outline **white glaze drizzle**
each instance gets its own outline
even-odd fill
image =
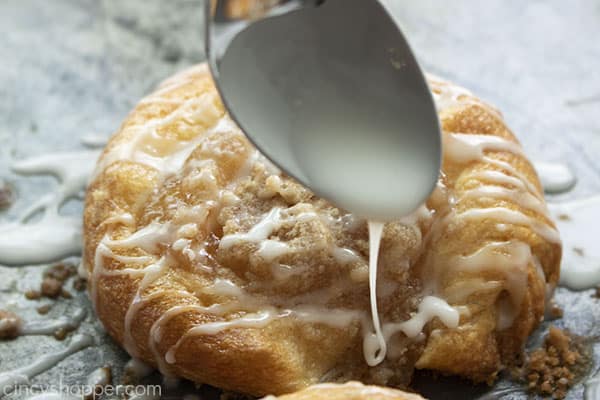
[[[473,134],[468,134],[452,132],[443,134],[444,156],[458,163],[466,163],[470,161],[483,159],[486,151],[503,151],[518,155],[522,155],[522,151],[519,145],[515,142],[509,141],[501,137],[493,135]]]
[[[177,172],[181,169],[191,153],[200,145],[205,145],[207,135],[211,133],[228,132],[238,132],[239,130],[228,116],[219,117],[216,124],[206,131],[195,129],[195,135],[187,141],[183,141],[177,138],[158,135],[157,130],[178,120],[185,121],[202,120],[204,112],[215,116],[218,112],[214,106],[216,93],[205,93],[198,97],[193,97],[183,102],[172,112],[163,118],[152,119],[147,121],[142,125],[136,125],[128,128],[137,131],[131,140],[120,142],[101,158],[96,168],[95,177],[116,161],[126,160],[132,161],[151,167],[160,173],[164,178]]]
[[[533,261],[530,246],[524,242],[516,241],[509,242],[492,242],[487,244],[472,254],[465,256],[459,256],[450,261],[451,268],[471,272],[492,271],[504,277],[504,288],[509,292],[511,300],[510,306],[502,308],[499,312],[499,318],[497,328],[501,330],[511,326],[519,311],[525,294],[527,290],[528,280],[528,268]],[[545,277],[541,276],[544,282]],[[497,266],[503,266],[499,269]]]
[[[522,213],[523,212],[502,207],[491,207],[489,208],[477,208],[469,209],[457,214],[460,218],[477,220],[494,219],[506,223],[517,225],[522,225],[527,226],[532,229],[535,233],[549,242],[554,243],[561,243],[560,235],[556,229],[548,224],[539,221]]]
[[[290,222],[298,223],[312,219],[317,218],[317,214],[310,212],[303,212],[297,215],[291,215],[283,216],[281,208],[276,207],[267,213],[260,222],[255,225],[246,233],[241,233],[226,235],[221,238],[219,248],[226,249],[230,248],[235,245],[246,242],[260,244],[256,253],[267,261],[274,261],[275,259],[292,251],[292,249],[289,245],[278,240],[270,240],[269,237],[285,223]]]
[[[456,163],[466,163],[477,161],[495,166],[498,170],[482,170],[472,172],[468,177],[479,180],[481,184],[459,193],[457,201],[481,198],[491,198],[509,201],[528,211],[543,216],[543,222],[519,210],[497,206],[489,208],[471,208],[459,213],[452,211],[444,220],[449,221],[455,218],[463,218],[478,221],[485,219],[498,220],[497,229],[502,229],[507,224],[527,226],[544,239],[552,243],[561,243],[557,229],[550,223],[549,212],[538,187],[508,162],[491,157],[490,152],[506,152],[519,156],[523,155],[521,148],[516,142],[493,135],[466,134],[455,132],[444,132],[443,138],[444,150],[444,157]],[[453,302],[462,301],[471,294],[481,290],[496,290],[505,285],[511,295],[509,305],[500,307],[497,328],[504,329],[511,325],[518,311],[527,283],[527,268],[532,262],[541,273],[540,279],[546,280],[540,264],[532,255],[529,245],[519,242],[517,243],[490,243],[472,255],[451,261],[452,265],[464,268],[490,268],[504,274],[504,282],[474,280],[462,281],[460,287],[447,288],[448,296]],[[434,83],[434,98],[440,111],[463,104],[476,103],[500,117],[497,111],[471,97],[469,93],[442,81]],[[564,176],[555,176],[553,183],[566,185],[568,179]],[[498,250],[504,251],[505,260],[499,255]],[[442,219],[442,227],[447,224]],[[558,175],[557,170],[551,173]],[[512,267],[508,272],[507,266]]]
[[[502,186],[489,185],[485,185],[470,189],[462,194],[461,198],[479,198],[486,197],[504,200],[508,200],[514,202],[524,208],[542,215],[547,215],[548,211],[546,204],[542,200],[528,192],[514,189],[508,189]]]
[[[467,163],[471,161],[479,161],[488,163],[498,167],[511,175],[498,171],[481,171],[474,174],[485,181],[484,185],[471,189],[461,196],[466,198],[483,196],[510,200],[522,207],[540,214],[548,219],[548,211],[537,188],[523,174],[518,171],[509,163],[491,158],[485,153],[491,151],[502,151],[517,155],[523,155],[517,143],[492,135],[484,135],[453,133],[444,133],[444,155],[457,163]],[[507,223],[528,226],[547,241],[554,243],[560,243],[560,237],[556,228],[547,222],[542,222],[519,211],[503,207],[493,207],[482,209],[470,209],[458,214],[461,218],[478,219],[492,218]],[[501,185],[506,184],[513,186],[512,190]]]
[[[0,393],[9,393],[16,385],[27,384],[31,378],[53,367],[66,358],[92,345],[93,341],[92,336],[81,334],[73,337],[68,346],[61,350],[40,356],[37,360],[26,366],[9,371],[0,373]]]
[[[387,342],[394,335],[399,332],[403,332],[408,338],[417,338],[422,332],[424,327],[428,322],[437,317],[447,327],[453,329],[458,327],[459,319],[459,313],[457,309],[451,306],[444,300],[435,296],[425,296],[418,307],[418,311],[408,320],[400,323],[386,323],[383,327],[383,334]]]
[[[379,364],[385,359],[387,351],[387,344],[382,331],[377,303],[377,287],[378,255],[384,227],[384,222],[368,221],[369,235],[369,279],[370,307],[372,322],[375,332],[365,337],[363,341],[363,351],[366,362],[370,366],[374,366]],[[377,342],[377,349],[372,344],[373,342]]]
[[[478,161],[488,163],[508,172],[513,176],[518,178],[527,188],[531,194],[542,197],[537,188],[529,179],[509,163],[489,157],[485,152],[496,151],[508,152],[515,155],[522,155],[522,151],[517,143],[508,140],[494,135],[487,135],[469,134],[450,132],[446,132],[443,136],[444,156],[457,163],[467,163],[473,161]]]

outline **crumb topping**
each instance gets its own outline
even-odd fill
[[[567,392],[583,375],[590,361],[589,355],[584,347],[582,339],[556,327],[552,326],[549,331],[542,346],[530,353],[523,367],[517,371],[521,378],[526,381],[529,391],[537,394],[555,399],[564,399]]]

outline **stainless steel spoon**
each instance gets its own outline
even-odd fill
[[[285,172],[324,198],[345,209],[364,217],[377,220],[393,220],[408,214],[424,202],[434,188],[440,168],[441,148],[439,123],[433,100],[422,72],[402,32],[383,4],[377,0],[216,0],[206,2],[206,46],[211,71],[229,113],[259,150]]]

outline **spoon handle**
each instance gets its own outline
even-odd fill
[[[205,2],[205,51],[213,74],[218,75],[218,64],[225,51],[236,34],[252,23],[265,18],[284,14],[305,7],[316,7],[322,4],[327,0],[211,0]]]

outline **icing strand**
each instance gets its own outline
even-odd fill
[[[364,338],[363,345],[363,350],[366,362],[370,366],[374,366],[379,364],[385,359],[387,351],[387,344],[382,331],[377,303],[377,287],[378,255],[380,248],[380,244],[384,226],[382,222],[369,221],[368,225],[369,229],[369,281],[370,303],[371,315],[373,326],[376,332]],[[375,341],[377,344],[377,349],[372,345]]]

